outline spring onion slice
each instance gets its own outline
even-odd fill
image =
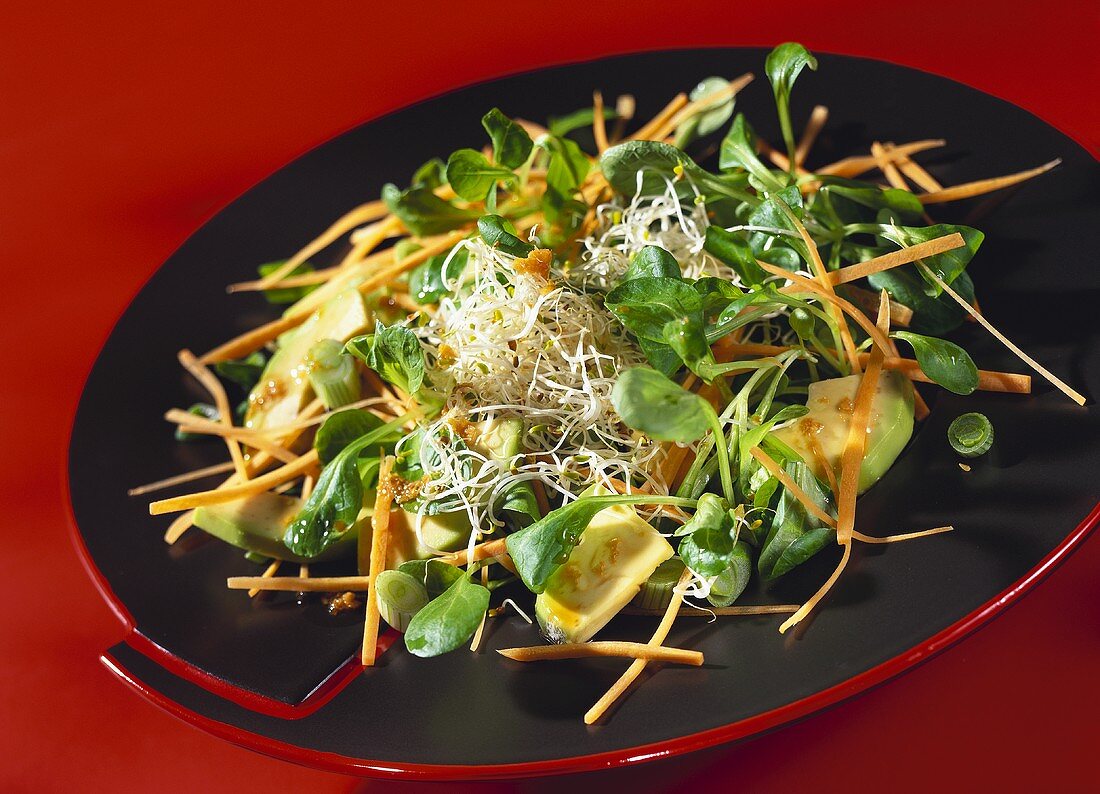
[[[947,437],[953,449],[960,455],[967,458],[977,457],[988,451],[993,444],[994,436],[994,429],[992,423],[985,415],[975,412],[971,412],[960,415],[952,421],[947,430]]]
[[[664,562],[658,567],[644,584],[633,602],[634,606],[644,609],[658,610],[666,608],[671,601],[674,589],[685,568],[684,563],[678,558],[672,558]]]
[[[352,356],[343,354],[343,345],[332,339],[324,339],[319,341],[310,348],[308,356],[311,365],[308,377],[314,390],[326,408],[330,410],[347,405],[360,399],[361,383]]]
[[[387,624],[398,631],[404,632],[411,620],[429,601],[427,590],[417,579],[407,573],[397,570],[385,570],[378,575],[375,588],[380,615]]]

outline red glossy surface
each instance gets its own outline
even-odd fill
[[[473,3],[451,3],[437,14],[421,5],[309,4],[308,11],[263,4],[188,2],[163,11],[128,2],[110,9],[85,5],[5,15],[0,60],[0,238],[4,244],[0,359],[5,537],[3,659],[0,675],[0,788],[268,790],[271,784],[322,791],[382,787],[263,758],[181,724],[124,689],[96,660],[124,631],[85,575],[68,540],[61,475],[68,427],[84,375],[115,319],[149,273],[210,213],[299,152],[366,118],[458,84],[519,69],[637,49],[670,46],[765,44],[796,37],[812,48],[884,58],[951,76],[1031,109],[1096,152],[1100,149],[1100,108],[1091,99],[1100,70],[1095,51],[1100,19],[1087,4],[1052,0],[1042,4],[925,2],[918,8],[889,3],[866,9],[849,0],[748,7],[730,3],[584,3],[569,1],[479,12]],[[1090,753],[1100,689],[1094,674],[1100,659],[1100,541],[1094,536],[1036,591],[984,630],[903,677],[809,720],[738,747],[719,748],[669,762],[567,781],[643,788],[816,787],[852,790],[954,788],[1084,788],[1095,776]],[[31,390],[24,388],[40,371],[48,375]]]

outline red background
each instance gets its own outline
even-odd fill
[[[632,50],[697,45],[766,45],[797,38],[812,49],[877,57],[947,75],[1017,103],[1070,134],[1095,153],[1099,150],[1100,14],[1092,3],[1049,0],[1043,3],[984,2],[862,3],[617,2],[469,3],[307,3],[300,6],[191,0],[154,11],[147,3],[87,4],[6,12],[0,19],[0,287],[2,406],[0,475],[5,543],[0,558],[7,601],[0,624],[0,789],[269,791],[271,784],[319,792],[396,787],[299,768],[225,744],[162,713],[117,683],[96,659],[123,632],[81,568],[71,544],[61,481],[68,430],[85,374],[119,313],[160,262],[211,213],[300,152],[363,120],[455,86],[507,72]],[[986,628],[920,668],[825,713],[747,743],[633,769],[520,784],[534,789],[583,784],[637,788],[870,790],[1080,788],[1095,780],[1095,715],[1100,704],[1100,581],[1100,536],[1094,536],[1039,589]]]

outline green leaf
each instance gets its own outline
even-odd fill
[[[978,250],[985,236],[981,231],[966,226],[941,224],[925,227],[911,227],[882,224],[878,234],[903,247],[907,247],[958,232],[963,238],[965,245],[961,247],[920,260],[940,277],[945,283],[950,284],[962,273]],[[938,296],[942,290],[929,278],[926,291],[929,295]]]
[[[730,564],[736,540],[733,517],[725,500],[713,494],[702,494],[695,513],[676,534],[686,535],[679,545],[678,553],[686,565],[693,571],[703,577],[719,576]]]
[[[518,237],[513,226],[507,220],[500,216],[491,214],[480,217],[477,222],[479,232],[484,241],[491,247],[517,257],[525,257],[534,250],[534,246]]]
[[[680,321],[687,317],[697,316],[701,322],[702,300],[692,286],[678,278],[656,277],[639,277],[623,282],[606,295],[605,304],[635,336],[666,343],[665,328],[670,321]]]
[[[363,488],[357,464],[358,454],[366,444],[354,443],[347,446],[325,467],[304,507],[286,529],[284,543],[295,554],[309,558],[317,555],[347,532],[354,524],[363,505]]]
[[[734,97],[730,96],[726,99],[702,110],[685,119],[676,130],[675,145],[682,149],[698,138],[706,136],[718,130],[731,117],[734,106]],[[725,89],[731,84],[723,77],[712,76],[703,79],[689,94],[691,101],[698,101]]]
[[[739,541],[735,545],[729,565],[713,582],[707,598],[712,605],[719,607],[727,607],[733,604],[746,588],[751,578],[752,566],[752,554],[751,547],[743,541]]]
[[[516,169],[525,163],[533,150],[533,143],[526,130],[505,115],[497,108],[492,108],[482,119],[482,124],[492,141],[495,162],[508,169]]]
[[[563,137],[576,130],[592,126],[595,116],[594,107],[588,106],[562,116],[548,118],[547,128],[551,135],[558,137]],[[605,120],[613,120],[619,117],[613,108],[604,107],[603,114]]]
[[[678,279],[682,276],[679,264],[673,255],[663,248],[655,245],[647,245],[638,251],[632,258],[628,267],[621,280],[625,281],[643,277],[654,277]]]
[[[894,300],[912,309],[914,313],[910,326],[913,331],[934,335],[942,335],[959,326],[966,315],[965,311],[947,295],[932,297],[927,294],[927,283],[910,264],[870,275],[867,280],[875,290],[885,289]],[[952,285],[953,289],[969,302],[973,302],[974,296],[973,282],[965,270],[956,277]]]
[[[730,281],[716,277],[704,277],[693,281],[692,286],[701,297],[703,317],[708,320],[720,315],[733,301],[740,300],[745,296],[745,292],[733,285]]]
[[[438,559],[408,560],[397,569],[410,575],[425,586],[430,598],[436,598],[446,591],[459,579],[465,575],[462,569]]]
[[[765,272],[756,261],[756,257],[750,245],[743,238],[720,227],[711,225],[707,227],[704,248],[709,253],[733,269],[738,275],[744,285],[753,286],[762,284],[766,276]]]
[[[627,369],[621,374],[612,391],[612,402],[618,414],[627,425],[657,440],[689,443],[702,437],[712,426],[713,409],[705,399],[694,393],[686,390],[657,371],[643,367]]]
[[[267,303],[275,305],[293,304],[317,288],[320,285],[307,285],[296,287],[276,287],[262,291]],[[280,268],[285,264],[285,260],[261,264],[257,269],[261,278],[266,277]],[[289,275],[294,276],[305,275],[314,272],[314,266],[308,262],[303,262],[294,268]]]
[[[892,337],[904,340],[912,346],[919,365],[923,372],[936,383],[952,392],[962,395],[967,395],[975,391],[978,385],[978,370],[968,353],[955,343],[946,340],[905,331],[898,331],[891,334]]]
[[[610,504],[596,498],[582,497],[549,513],[534,524],[507,537],[506,546],[519,575],[527,588],[535,593],[543,592],[550,575],[567,560],[570,552],[595,515]]]
[[[400,434],[402,425],[410,419],[406,415],[374,429],[344,447],[323,469],[315,487],[308,500],[287,528],[282,541],[295,554],[308,558],[318,555],[335,542],[353,526],[363,505],[363,487],[358,465],[360,453],[373,445],[380,445],[393,438],[395,433]]]
[[[192,405],[188,408],[188,413],[210,421],[219,421],[220,417],[218,409],[214,405],[199,402]],[[177,427],[175,434],[175,440],[182,442],[191,442],[209,438],[212,437],[206,434],[182,431]]]
[[[767,580],[778,578],[811,557],[835,539],[835,530],[807,511],[801,501],[784,488],[774,515],[771,528],[761,550],[758,562],[758,569],[762,577]],[[787,463],[784,468],[798,486],[823,510],[830,515],[836,515],[830,498],[807,466],[799,461]]]
[[[412,187],[423,188],[434,190],[446,184],[446,165],[440,158],[435,157],[422,164],[414,173],[410,183]]]
[[[551,136],[540,140],[540,146],[546,150],[550,157],[546,177],[546,184],[562,196],[572,195],[584,181],[591,167],[591,162],[576,142],[570,139]]]
[[[713,363],[713,356],[706,339],[704,323],[700,312],[671,320],[664,325],[663,334],[666,343],[691,370],[708,382],[713,379],[706,366]]]
[[[772,245],[771,250],[793,249],[806,263],[810,261],[809,249],[801,238],[797,227],[791,218],[791,214],[798,219],[802,219],[804,212],[801,195],[797,186],[790,186],[774,193],[769,193],[761,204],[749,216],[747,225],[774,228],[788,233],[780,234],[758,231],[752,232],[749,240],[754,252],[760,253],[760,258],[765,259],[764,250],[769,241]]]
[[[772,86],[782,133],[793,168],[794,162],[795,143],[789,114],[790,97],[793,86],[801,71],[806,67],[816,71],[818,61],[799,43],[789,42],[777,46],[767,57],[765,64],[765,71]]]
[[[743,169],[753,176],[765,190],[770,192],[782,189],[784,185],[756,155],[755,136],[744,115],[739,113],[734,119],[730,129],[722,142],[719,155],[719,168],[724,171],[735,168]]]
[[[528,481],[522,481],[514,484],[498,497],[498,511],[513,530],[527,527],[541,519],[542,515],[532,483]]]
[[[506,537],[506,547],[520,577],[527,588],[535,593],[543,593],[548,579],[558,567],[567,561],[570,553],[596,514],[607,507],[625,504],[694,504],[690,501],[671,497],[614,494],[583,496],[549,513],[530,526]]]
[[[874,186],[858,187],[847,184],[827,184],[822,190],[842,197],[875,211],[886,209],[906,219],[919,219],[923,213],[923,206],[917,196],[907,191],[893,188],[879,188]]]
[[[425,236],[443,233],[460,227],[476,219],[479,213],[475,210],[460,208],[436,195],[432,190],[426,187],[411,187],[403,191],[392,184],[386,184],[382,190],[382,198],[388,209],[401,220],[412,233],[418,236]]]
[[[424,353],[419,339],[404,325],[383,326],[377,319],[374,333],[353,338],[346,345],[347,351],[363,361],[386,381],[397,386],[411,396],[419,391],[424,382],[426,366]]]
[[[447,179],[457,195],[471,202],[484,200],[489,191],[494,189],[498,182],[514,183],[516,178],[511,170],[491,164],[480,152],[468,148],[455,150],[448,159],[446,170]]]
[[[368,411],[352,409],[337,412],[330,415],[317,431],[313,444],[323,465],[328,464],[347,446],[363,436],[375,430],[383,424],[382,420]],[[399,431],[392,440],[396,441],[400,435]]]
[[[599,162],[600,169],[615,191],[626,196],[634,196],[640,188],[642,195],[658,195],[666,193],[668,182],[673,183],[681,200],[694,201],[693,184],[705,193],[709,207],[715,202],[731,199],[757,204],[757,198],[746,190],[747,180],[743,174],[714,175],[701,168],[686,154],[676,147],[657,141],[629,141],[609,148],[601,156]]]
[[[667,344],[643,338],[638,338],[638,344],[651,366],[660,373],[670,377],[683,366],[683,362],[675,351]]]
[[[217,362],[213,367],[218,375],[240,386],[246,391],[250,392],[259,380],[267,363],[267,358],[263,352],[255,351],[244,358],[235,360]]]
[[[417,303],[422,305],[438,303],[442,297],[452,293],[464,273],[468,260],[468,250],[463,246],[446,253],[433,256],[414,269],[409,276],[409,293]]]
[[[489,605],[490,593],[486,588],[471,581],[468,575],[462,575],[441,595],[431,601],[412,618],[404,634],[405,647],[414,655],[421,657],[434,657],[454,650],[469,640],[477,629]]]

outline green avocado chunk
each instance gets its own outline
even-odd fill
[[[355,553],[358,524],[316,558],[309,559],[293,554],[282,542],[286,527],[300,510],[303,502],[299,498],[266,492],[238,500],[200,507],[195,512],[194,525],[212,535],[237,547],[271,558],[301,563],[338,559]]]
[[[845,376],[809,384],[807,401],[808,414],[772,434],[797,452],[820,480],[826,481],[825,462],[839,475],[840,460],[846,441],[855,399],[862,375]],[[864,458],[860,472],[858,492],[864,492],[885,475],[911,438],[914,426],[914,397],[912,383],[898,371],[882,371],[872,403]],[[811,438],[816,438],[823,455],[817,456],[812,449]]]
[[[244,426],[255,430],[293,423],[313,393],[309,378],[311,363],[308,353],[319,340],[332,339],[342,343],[369,326],[373,321],[373,316],[361,294],[356,289],[349,289],[325,303],[299,326],[278,337],[278,349],[267,364],[258,382],[249,395]]]
[[[614,505],[597,513],[572,550],[567,561],[552,574],[543,593],[536,596],[535,613],[544,635],[551,643],[586,642],[601,629],[638,594],[639,590],[661,563],[673,557],[674,551],[669,543],[629,505]]]

